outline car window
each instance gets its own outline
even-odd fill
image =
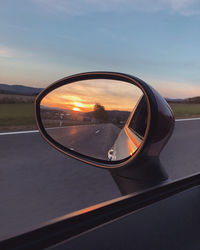
[[[73,1],[55,0],[27,0],[13,1],[0,1],[0,219],[1,223],[0,238],[5,239],[35,228],[51,220],[69,213],[119,197],[121,194],[109,171],[94,167],[71,158],[55,150],[41,137],[35,122],[34,102],[38,94],[46,87],[59,79],[76,73],[92,71],[106,71],[121,72],[139,77],[148,83],[160,93],[167,101],[174,113],[176,121],[174,133],[161,154],[161,161],[171,180],[173,180],[199,172],[200,112],[200,31],[200,6],[198,1],[159,0],[155,1],[150,0],[132,1],[98,0],[94,1],[80,0]],[[144,135],[147,125],[147,107],[143,97],[138,104],[127,127],[141,139]],[[113,158],[113,148],[111,147],[108,157]],[[73,102],[79,103],[79,99]],[[126,122],[119,124],[124,126]]]
[[[133,115],[129,124],[128,127],[141,138],[143,138],[144,137],[147,125],[147,119],[148,115],[147,108],[147,103],[144,96],[143,96],[139,102],[136,108],[133,112]]]

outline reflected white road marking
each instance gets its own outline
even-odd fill
[[[8,132],[4,132],[0,133],[0,137],[2,135],[12,135],[23,134],[36,133],[40,132],[37,130],[33,130],[29,131],[22,131]],[[193,118],[179,119],[175,119],[176,123],[177,122],[187,121],[200,120],[200,116],[199,118]],[[98,133],[101,131],[99,130],[98,130],[94,133]],[[54,128],[47,128],[50,129],[56,129]],[[83,126],[85,126],[84,124]],[[58,128],[60,128],[59,126]],[[62,128],[64,128],[63,126]]]

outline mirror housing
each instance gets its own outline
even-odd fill
[[[48,143],[60,151],[74,158],[94,166],[109,169],[112,175],[116,179],[121,178],[142,179],[148,182],[156,183],[167,179],[167,176],[160,163],[159,158],[160,153],[169,139],[173,131],[175,122],[172,111],[165,99],[153,88],[139,78],[126,74],[111,72],[90,72],[88,73],[83,73],[70,76],[62,79],[54,83],[41,92],[35,101],[36,121],[38,127],[41,134]],[[95,80],[97,79],[112,80],[124,82],[135,85],[143,92],[147,105],[148,114],[146,131],[141,146],[137,149],[135,153],[128,158],[116,161],[107,161],[84,155],[67,148],[51,137],[47,132],[42,121],[40,107],[41,102],[45,96],[59,87],[80,81],[89,80]]]

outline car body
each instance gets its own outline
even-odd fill
[[[126,155],[132,155],[140,146],[144,138],[144,134],[146,129],[147,123],[147,109],[145,101],[144,96],[141,96],[141,97],[131,113],[124,126],[120,132],[112,147],[108,152],[108,156],[109,160],[118,160],[126,157]],[[142,113],[140,112],[144,112],[142,116],[138,115]],[[141,121],[139,118],[141,117]]]

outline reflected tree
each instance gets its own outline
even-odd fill
[[[104,107],[105,106],[100,105],[102,104],[97,103],[94,105],[94,109],[93,114],[94,118],[100,122],[107,122],[108,120],[108,116],[107,112]]]

